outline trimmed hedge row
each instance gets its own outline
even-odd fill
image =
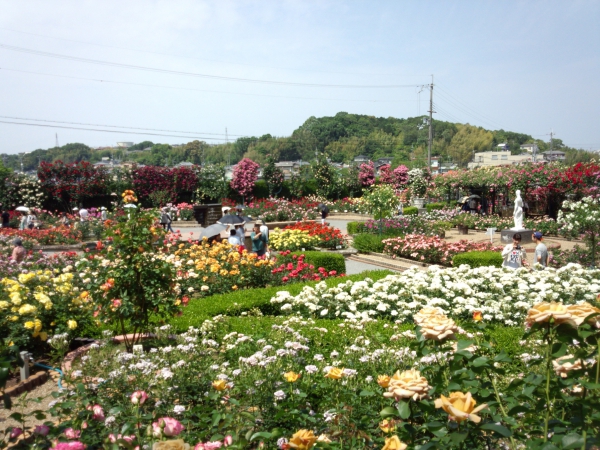
[[[491,251],[474,251],[455,255],[452,260],[453,266],[457,267],[462,264],[466,264],[474,268],[477,267],[489,267],[487,266],[502,267],[503,259],[500,253]]]
[[[334,270],[339,274],[346,274],[346,269],[345,258],[342,254],[330,252],[312,251],[298,251],[291,254],[299,256],[303,254],[305,257],[304,262],[312,265],[317,268],[322,267],[328,271],[328,272]]]
[[[286,290],[292,295],[298,295],[305,286],[314,286],[316,282],[308,283],[300,283],[256,289],[250,289],[211,296],[206,298],[192,299],[184,310],[182,316],[171,318],[170,323],[176,330],[185,331],[191,326],[199,327],[205,320],[218,315],[238,316],[245,312],[257,309],[264,315],[278,315],[279,307],[271,305],[270,300],[279,291]],[[332,287],[347,280],[358,281],[368,277],[374,280],[378,280],[394,273],[388,270],[377,270],[375,271],[367,271],[362,273],[341,278],[337,277],[324,280],[328,286]]]
[[[446,203],[438,202],[440,203],[429,203],[425,205],[427,212],[430,212],[434,210],[440,210],[446,207]]]
[[[403,215],[418,215],[418,208],[415,206],[411,206],[403,208]]]
[[[389,238],[389,236],[375,234],[365,233],[361,233],[354,236],[353,241],[353,247],[360,252],[368,252],[383,253],[384,245],[382,240]]]
[[[359,233],[359,227],[362,223],[363,224],[367,222],[352,221],[354,222],[348,222],[347,225],[347,233],[350,235],[354,235]]]

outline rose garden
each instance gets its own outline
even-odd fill
[[[314,169],[314,179],[285,179],[272,166],[257,183],[254,162],[240,164],[230,185],[220,167],[170,169],[145,167],[113,175],[86,165],[41,164],[37,181],[14,175],[5,182],[3,204],[11,209],[22,204],[35,211],[43,226],[32,230],[0,229],[0,243],[6,256],[0,263],[0,383],[5,407],[0,413],[0,447],[55,449],[256,449],[498,449],[592,449],[600,446],[600,271],[596,267],[600,214],[598,195],[600,168],[596,164],[519,166],[448,173],[432,177],[420,169],[384,168],[378,178],[369,164],[341,177],[320,162]],[[168,204],[179,222],[191,222],[194,204],[202,202],[244,207],[243,216],[287,224],[270,227],[268,259],[224,242],[183,238],[160,227],[160,209]],[[515,270],[502,267],[501,246],[482,230],[512,227],[511,201],[518,188],[529,205],[523,227],[542,232],[552,254],[546,269],[533,263]],[[31,354],[30,369],[56,373],[49,393],[16,391],[23,350]],[[353,252],[406,264],[402,271],[378,270],[346,275],[346,256]],[[21,264],[7,259],[13,237],[21,236],[29,253]],[[478,214],[461,211],[456,200],[468,195],[481,198]],[[346,230],[320,223],[322,209],[330,210],[326,221],[346,219]],[[72,207],[84,205],[90,212],[89,220],[80,223]],[[48,245],[71,245],[73,251],[42,253]],[[58,220],[63,210],[76,226],[64,227]],[[108,208],[108,218],[101,219],[100,207]],[[471,234],[458,236],[458,226]]]

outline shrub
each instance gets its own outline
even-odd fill
[[[310,236],[308,231],[292,229],[282,229],[276,228],[269,233],[269,247],[278,250],[289,250],[294,251],[302,249],[308,249],[313,248],[319,244],[320,240],[318,236]]]
[[[385,238],[374,234],[362,233],[364,234],[359,234],[354,237],[354,242],[353,246],[360,252],[369,252],[382,253],[384,248],[383,239]]]
[[[466,264],[472,267],[492,266],[501,268],[503,260],[500,253],[491,251],[473,251],[471,252],[463,253],[455,255],[452,260],[452,264],[455,266],[459,266],[462,264]]]
[[[418,213],[418,208],[414,206],[409,206],[411,207],[407,207],[403,208],[403,214],[406,215],[417,215]]]
[[[345,259],[343,255],[336,253],[313,251],[308,251],[304,252],[295,252],[291,254],[296,256],[304,255],[305,257],[304,261],[307,263],[312,265],[316,268],[322,267],[329,272],[334,270],[338,274],[345,274],[346,270]]]
[[[350,235],[354,235],[359,233],[359,227],[364,223],[362,222],[355,221],[353,222],[348,222],[347,225],[347,233]]]
[[[427,212],[430,212],[434,210],[440,210],[442,209],[447,205],[444,203],[439,202],[441,203],[430,203],[426,205]]]

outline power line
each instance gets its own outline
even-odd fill
[[[0,48],[33,55],[87,63],[92,64],[152,72],[217,80],[261,84],[286,86],[309,87],[343,88],[364,89],[370,88],[377,89],[404,88],[410,87],[413,88],[417,85],[350,85],[288,82],[282,81],[253,79],[213,75],[165,69],[112,62],[59,54],[3,44],[0,43]]]
[[[448,96],[444,98],[450,101],[448,98],[449,97],[461,105],[465,108],[478,116],[482,118],[489,123],[495,126],[499,126],[497,123],[485,115],[479,112],[451,94],[451,93],[438,85],[438,89],[442,91],[442,95]],[[505,128],[503,127],[500,126],[500,128]]]
[[[76,122],[59,121],[51,120],[30,118],[26,118],[10,116],[4,116],[0,115],[0,118],[32,121],[39,122],[45,122],[65,124],[76,125],[80,125],[100,127],[119,128],[125,129],[142,130],[154,131],[173,132],[179,133],[198,134],[214,135],[221,136],[226,136],[225,134],[219,133],[215,133],[192,131],[173,130],[163,129],[145,128],[124,126],[120,126],[101,124],[82,123]],[[228,134],[231,136],[241,137],[245,135],[236,135]]]
[[[166,137],[176,137],[190,139],[215,140],[220,140],[222,139],[205,137],[193,136],[173,135],[167,134],[147,133],[113,130],[109,130],[95,129],[74,127],[55,125],[38,124],[30,123],[16,122],[0,120],[0,123],[4,123],[8,124],[30,126],[66,129],[86,131],[104,132],[108,133],[131,134],[149,136],[147,135]]]
[[[489,126],[496,128],[498,124],[493,123],[482,117],[478,117],[464,108],[459,105],[455,103],[442,93],[438,91],[438,95],[442,98],[443,101],[447,102],[449,107],[452,107],[471,118],[477,120],[475,121],[483,122]]]
[[[348,99],[327,98],[288,96],[284,96],[264,94],[243,93],[227,91],[210,90],[160,85],[117,81],[111,80],[89,78],[60,75],[38,72],[6,68],[0,68],[1,70],[45,76],[70,79],[89,81],[104,83],[128,85],[137,86],[157,88],[174,89],[178,90],[202,92],[230,94],[237,95],[262,97],[281,98],[305,100],[320,100],[331,101],[354,102],[383,103],[390,103],[411,102],[414,100],[370,100]]]
[[[130,48],[105,44],[102,44],[52,36],[0,27],[1,30],[41,37],[64,41],[109,48],[166,56],[219,63],[246,66],[253,67],[273,69],[293,71],[300,71],[349,75],[376,76],[397,76],[393,74],[371,74],[356,72],[342,72],[303,68],[292,68],[273,66],[266,66],[247,63],[208,59],[185,55]]]

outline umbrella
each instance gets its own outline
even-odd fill
[[[472,195],[467,198],[471,199],[480,199],[481,197],[477,195]]]
[[[126,204],[122,207],[127,208],[136,208],[138,207],[134,204],[130,203]]]
[[[220,218],[217,222],[217,223],[222,224],[236,224],[243,223],[244,219],[242,217],[235,215],[227,214]]]
[[[254,222],[254,219],[252,217],[248,216],[238,216],[240,217],[246,222]]]
[[[234,208],[237,209],[241,210],[246,209],[246,206],[242,205],[238,205]]]
[[[326,213],[329,213],[329,209],[328,206],[322,203],[321,202],[318,206],[318,208],[322,211]]]
[[[20,206],[15,209],[17,211],[24,212],[28,212],[30,211],[29,208],[28,208],[24,206]]]
[[[460,203],[464,203],[469,200],[469,197],[467,196],[463,197],[459,202]]]
[[[205,237],[208,238],[218,235],[227,228],[227,226],[219,223],[217,223],[204,228],[200,234],[199,238],[200,240]]]

